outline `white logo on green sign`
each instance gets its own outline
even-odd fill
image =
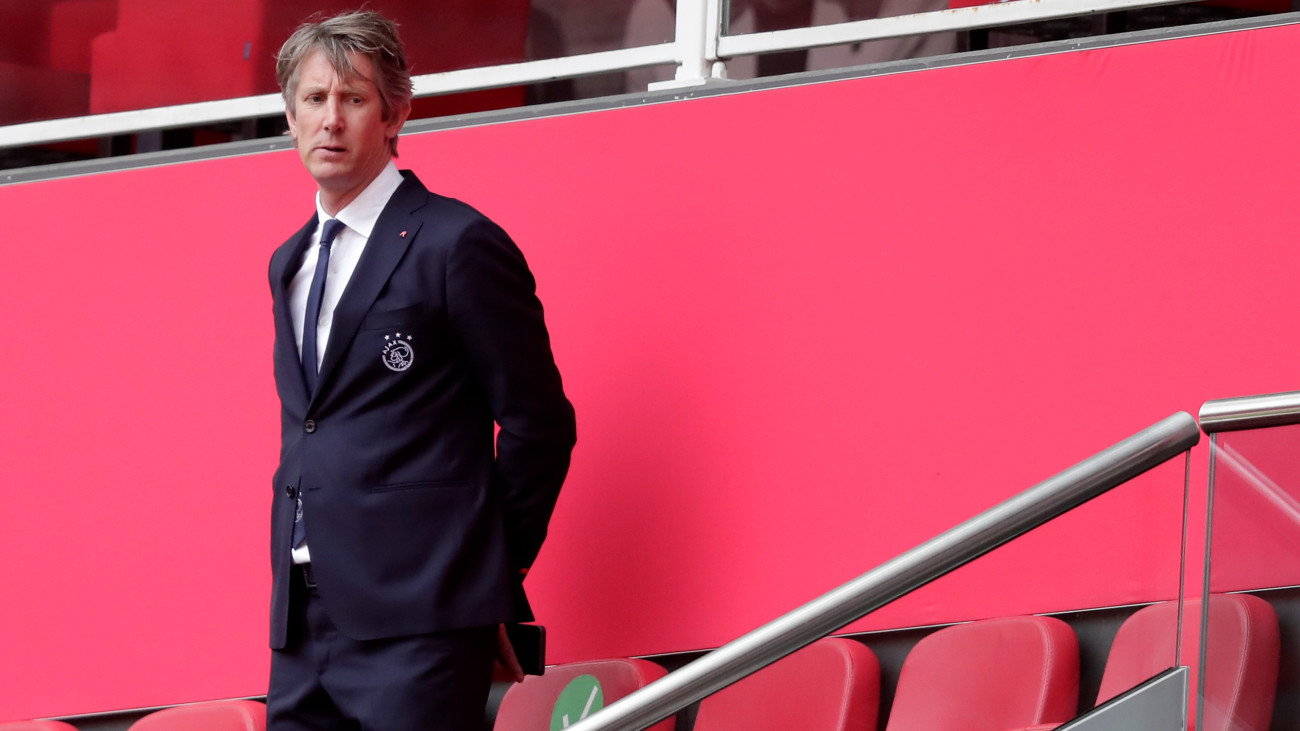
[[[583,719],[587,718],[590,714],[603,708],[603,694],[599,681],[592,675],[585,674],[577,677],[568,683],[559,696],[553,709],[550,725],[550,731],[560,731]]]

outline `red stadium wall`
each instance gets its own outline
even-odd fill
[[[1300,27],[1283,27],[408,136],[400,158],[434,189],[475,203],[518,239],[538,276],[558,359],[579,416],[580,442],[548,543],[528,583],[558,660],[715,647],[1160,418],[1216,397],[1296,389],[1300,214],[1294,204]],[[0,188],[4,239],[0,460],[5,490],[0,518],[0,719],[134,707],[263,693],[266,673],[267,513],[277,443],[266,263],[272,248],[310,215],[312,184],[291,151]],[[1057,527],[1054,534],[859,626],[896,626],[1144,600],[1175,592],[1181,475],[1168,469]]]

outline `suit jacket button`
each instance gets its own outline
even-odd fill
[[[284,489],[286,496],[292,499],[296,497],[296,490],[295,486],[291,485],[286,485]]]
[[[304,430],[308,433],[313,433],[316,429],[316,424],[314,420],[306,420],[304,424]]]

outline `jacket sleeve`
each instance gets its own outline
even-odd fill
[[[502,503],[510,557],[515,569],[529,568],[540,549],[568,467],[576,436],[574,410],[564,394],[533,278],[521,252],[502,229],[483,217],[467,226],[448,254],[446,291],[449,318],[473,368],[498,427],[493,484]]]

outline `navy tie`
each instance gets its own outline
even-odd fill
[[[314,395],[317,387],[318,365],[317,328],[327,275],[331,246],[339,231],[345,227],[343,223],[336,219],[329,219],[324,223],[320,242],[320,248],[312,282],[307,299],[302,338],[301,360],[309,394]]]
[[[338,233],[346,226],[338,219],[329,219],[324,223],[320,241],[320,248],[312,282],[309,291],[303,326],[301,361],[309,393],[315,395],[318,377],[317,358],[317,328],[327,275],[331,246]],[[303,518],[302,497],[300,491],[296,498],[295,515],[292,531],[291,546],[297,547],[306,541],[306,533]]]

